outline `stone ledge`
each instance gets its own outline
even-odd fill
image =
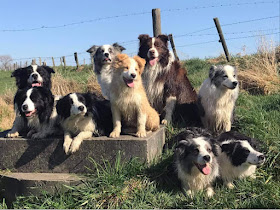
[[[53,138],[38,140],[33,140],[21,138],[14,138],[12,139],[2,138],[5,134],[4,132],[0,134],[0,170],[7,170],[12,172],[37,173],[87,173],[89,172],[88,168],[93,168],[93,163],[89,160],[92,159],[101,165],[105,159],[114,164],[117,154],[120,150],[122,155],[122,160],[127,161],[134,157],[138,157],[140,160],[150,163],[155,158],[161,154],[165,141],[165,130],[162,126],[158,131],[148,134],[146,138],[139,138],[129,135],[123,135],[119,138],[98,137],[87,140],[84,140],[80,148],[76,153],[66,156],[63,150],[63,139]]]

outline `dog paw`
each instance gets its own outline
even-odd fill
[[[111,132],[109,137],[112,138],[116,138],[120,136],[120,132],[114,131]]]
[[[27,134],[27,138],[32,138],[32,137],[35,132],[34,130],[30,130]]]
[[[81,142],[82,141],[74,141],[76,140],[72,141],[72,143],[68,152],[73,154],[74,153],[80,148]]]
[[[161,122],[161,124],[166,125],[168,125],[168,121],[165,119],[164,118]]]
[[[34,133],[33,135],[32,133],[31,139],[41,139],[46,137],[44,134],[40,133]]]
[[[14,133],[9,132],[6,136],[8,138],[15,138],[19,136],[19,133],[18,132],[14,132]]]
[[[234,187],[233,183],[229,182],[227,184],[226,182],[226,186],[230,189],[233,189]]]
[[[142,138],[142,137],[146,137],[146,131],[138,131],[136,134],[136,136]]]
[[[70,142],[64,142],[63,147],[65,154],[68,155],[69,153],[70,148],[71,144],[71,140]]]
[[[212,197],[215,193],[213,189],[211,188],[207,188],[207,189],[206,193],[207,197]]]
[[[185,194],[191,198],[193,198],[194,194],[193,191],[189,190],[188,190],[185,192],[187,193]]]

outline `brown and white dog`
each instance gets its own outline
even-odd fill
[[[150,105],[143,86],[141,76],[145,66],[145,60],[137,56],[135,56],[132,58],[125,54],[118,54],[113,65],[114,70],[113,77],[110,90],[110,97],[111,107],[113,119],[113,124],[114,128],[109,137],[119,137],[121,132],[121,120],[128,126],[136,127],[134,126],[137,125],[137,131],[136,136],[141,137],[146,137],[146,131],[156,131],[159,127],[159,116],[155,109],[153,109]]]
[[[151,37],[147,34],[143,34],[138,37],[140,41],[138,55],[146,60],[145,70],[142,76],[143,78],[143,83],[145,87],[149,101],[154,108],[161,114],[162,123],[166,124],[172,121],[172,116],[175,109],[179,111],[180,106],[176,105],[185,105],[182,113],[186,115],[186,121],[199,121],[199,117],[196,111],[196,104],[197,96],[195,91],[186,75],[186,70],[182,68],[179,61],[174,60],[174,56],[168,49],[168,36],[164,35],[160,35],[157,37]]]

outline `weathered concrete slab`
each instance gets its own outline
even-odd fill
[[[129,135],[123,135],[119,138],[98,137],[88,140],[84,140],[79,150],[75,153],[71,155],[65,155],[63,148],[63,139],[54,139],[34,140],[19,138],[10,139],[4,138],[0,138],[0,170],[8,170],[12,172],[24,172],[29,173],[33,172],[42,173],[87,173],[90,171],[86,168],[93,168],[93,165],[89,158],[91,158],[97,162],[102,164],[104,159],[112,163],[115,161],[118,151],[121,151],[122,159],[126,161],[134,157],[138,157],[143,161],[150,162],[157,156],[161,155],[165,140],[165,131],[163,126],[158,131],[148,134],[146,138],[139,138]],[[6,134],[2,133],[2,137]]]
[[[15,200],[17,196],[40,195],[41,191],[46,191],[52,194],[56,192],[61,192],[69,190],[66,186],[76,186],[82,183],[85,178],[74,174],[60,173],[16,173],[6,172],[4,173],[0,173],[0,188],[1,190],[0,195],[5,198],[8,203],[9,204]]]

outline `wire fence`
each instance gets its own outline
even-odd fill
[[[44,26],[29,28],[5,29],[0,29],[0,32],[25,32],[29,31],[54,29],[59,28],[63,28],[76,25],[80,25],[99,21],[103,20],[107,20],[125,17],[136,16],[151,14],[151,11],[143,11],[143,12],[124,14],[93,19],[51,26]],[[53,61],[57,64],[63,64],[62,57],[64,57],[64,59],[73,57],[71,59],[67,59],[67,64],[76,65],[74,57],[74,52],[61,56],[48,56],[44,57],[38,56],[31,56],[23,58],[13,58],[14,68],[30,64],[31,60],[36,59],[40,59],[40,61],[46,62],[50,65]],[[230,37],[224,40],[228,41],[250,38],[261,36],[271,35],[275,35],[280,33],[280,28],[274,28],[264,29],[258,29],[243,31],[239,31],[225,32],[224,34],[235,37]],[[214,23],[213,26],[197,30],[183,34],[174,34],[173,37],[177,39],[185,37],[204,37],[216,36],[216,39],[213,39],[199,42],[191,43],[187,43],[182,45],[178,45],[175,47],[181,48],[185,47],[205,44],[219,42],[218,33],[204,33],[215,28]],[[223,7],[228,7],[250,5],[271,4],[280,3],[277,1],[258,1],[254,2],[235,3],[215,5],[195,7],[162,10],[163,13],[172,12],[176,12],[190,10],[206,9],[210,8]],[[254,22],[279,18],[279,14],[274,16],[265,17],[254,19],[244,20],[236,22],[222,24],[221,26],[224,27]],[[90,57],[85,58],[86,55],[90,55],[86,52],[82,51],[77,53],[78,56],[82,56],[82,60],[78,59],[81,64],[89,63]],[[118,43],[125,46],[134,45],[138,43],[138,38],[133,40],[123,41]],[[133,52],[127,52],[128,55],[134,55],[138,53],[135,51]],[[245,35],[248,34],[247,36],[234,36],[237,35]]]

